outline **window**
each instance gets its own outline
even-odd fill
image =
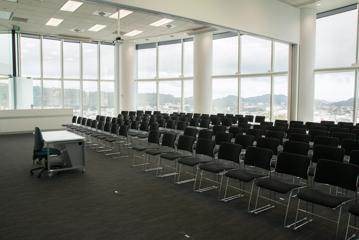
[[[273,71],[276,72],[281,72],[288,71],[289,61],[289,45],[284,43],[276,42],[274,42],[274,64],[273,62],[274,67]]]
[[[67,79],[79,79],[80,77],[80,44],[78,43],[68,42],[64,42],[63,45],[63,61],[64,67],[63,65],[64,74],[64,78]]]
[[[231,37],[221,38],[213,40],[213,75],[232,75],[238,73],[238,36]]]
[[[317,19],[316,28],[316,68],[328,68],[347,67],[355,63],[357,24],[357,10],[352,10],[341,13]]]
[[[353,102],[354,92],[354,81],[355,75],[354,71],[348,71],[346,72],[318,73],[315,74],[315,99],[314,120],[317,121],[323,120],[344,121],[353,121],[353,108],[354,100]]]
[[[162,112],[169,112],[167,113],[177,112],[181,110],[181,81],[159,81],[159,110]]]
[[[0,53],[1,51],[0,58],[0,74],[7,75],[12,75],[12,50],[11,35],[6,33],[1,33],[0,36]]]
[[[187,80],[183,81],[183,94],[184,102],[183,111],[188,112],[193,112],[193,80]]]
[[[271,71],[271,41],[269,40],[259,38],[246,35],[241,35],[241,74],[259,73],[266,73]]]
[[[95,81],[83,81],[83,116],[89,118],[94,118],[98,113],[98,88],[97,84],[99,84]]]
[[[236,78],[222,79],[213,79],[213,89],[212,96],[213,100],[212,105],[213,113],[236,113],[238,110],[238,79]]]
[[[21,37],[21,76],[26,77],[40,77],[41,75],[40,70],[41,72],[40,65],[41,67],[40,60],[40,39],[36,38],[25,37]]]
[[[157,97],[156,92],[156,82],[150,81],[152,82],[137,82],[137,109],[140,110],[147,110],[151,111],[156,110],[157,101],[156,99]]]
[[[83,43],[82,48],[83,46],[83,79],[97,79],[98,77],[98,53],[97,49],[98,45],[97,44],[93,44]]]
[[[159,43],[158,52],[159,50],[159,77],[162,78],[176,78],[180,77],[181,73],[181,42],[179,41],[169,41],[171,42],[167,42]]]
[[[64,81],[64,107],[67,108],[72,108],[75,115],[80,115],[80,107],[81,103],[80,96],[80,81]]]
[[[113,45],[101,45],[101,60],[100,58],[101,66],[101,79],[104,80],[113,80],[115,79],[114,68],[114,56],[115,50]]]
[[[102,115],[113,116],[115,113],[115,105],[114,86],[114,82],[112,81],[102,81],[100,82],[101,94],[101,113]]]
[[[61,108],[62,106],[62,94],[61,81],[57,80],[44,80],[43,83],[43,89],[42,106],[45,108]]]
[[[42,89],[41,80],[32,80],[33,90],[33,103],[32,107],[35,108],[41,108],[42,106]]]
[[[12,108],[11,107],[11,101],[10,96],[12,91],[11,86],[10,79],[4,79],[0,78],[0,110],[4,110]]]
[[[185,77],[189,77],[193,76],[193,56],[194,52],[193,45],[193,40],[191,39],[189,40],[185,39],[183,45],[184,52],[183,53],[183,73]]]
[[[156,48],[154,47],[149,47],[151,48],[138,49],[137,52],[137,74],[138,79],[152,79],[156,77]]]
[[[43,39],[42,43],[43,51],[43,77],[48,78],[61,78],[61,42],[57,40]]]
[[[273,94],[272,98],[273,104],[273,111],[272,109],[273,115],[273,119],[283,120],[287,120],[288,116],[288,78],[287,74],[282,76],[274,76],[273,79]]]
[[[268,120],[270,117],[270,96],[271,88],[270,77],[253,77],[241,78],[241,102],[242,104],[241,113],[245,114],[265,116]]]

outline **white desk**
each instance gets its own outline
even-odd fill
[[[63,162],[67,163],[67,167],[57,168],[51,168],[50,160],[48,162],[48,172],[50,177],[54,172],[67,171],[71,170],[78,169],[85,171],[85,153],[84,149],[85,143],[85,138],[76,134],[72,133],[68,131],[46,131],[42,133],[43,138],[46,146],[49,147],[49,145],[54,145],[55,148],[60,149],[63,153],[59,156]]]

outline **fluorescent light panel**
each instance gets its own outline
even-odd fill
[[[73,12],[77,10],[83,3],[84,2],[72,1],[74,0],[70,0],[68,1],[62,6],[60,10],[64,11]]]
[[[0,11],[0,19],[9,20],[10,20],[11,17],[13,13],[8,11]]]
[[[88,29],[88,31],[97,32],[105,28],[107,26],[105,25],[97,24]]]
[[[135,36],[142,33],[143,31],[138,30],[134,30],[129,32],[125,34],[124,35],[124,36],[131,37]]]
[[[119,11],[120,13],[120,19],[125,17],[133,13],[133,11],[125,10],[126,9],[122,9]],[[109,17],[114,19],[118,19],[118,12],[116,12],[114,13],[110,16]]]
[[[174,20],[166,18],[164,18],[162,19],[157,21],[150,24],[152,26],[158,27],[169,23],[174,21]]]
[[[50,18],[46,24],[48,26],[57,26],[63,22],[63,19],[51,18]]]

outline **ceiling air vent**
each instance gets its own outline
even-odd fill
[[[18,22],[27,23],[28,21],[28,19],[26,18],[18,17],[14,16],[14,18],[13,16],[11,20],[14,21]]]
[[[122,35],[126,34],[126,32],[120,31],[120,35]],[[117,30],[112,33],[113,34],[117,35],[118,34]]]
[[[104,17],[108,17],[112,15],[112,13],[101,11],[97,11],[93,12],[93,15]]]

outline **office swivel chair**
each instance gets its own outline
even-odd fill
[[[33,160],[33,164],[35,164],[35,160],[37,163],[41,163],[42,159],[46,159],[45,160],[41,165],[43,165],[41,167],[37,167],[30,170],[30,174],[33,175],[35,171],[39,170],[38,177],[40,178],[43,172],[47,170],[48,153],[50,157],[51,156],[59,156],[61,153],[61,151],[55,148],[44,148],[44,142],[41,131],[38,127],[35,127],[34,139]]]

